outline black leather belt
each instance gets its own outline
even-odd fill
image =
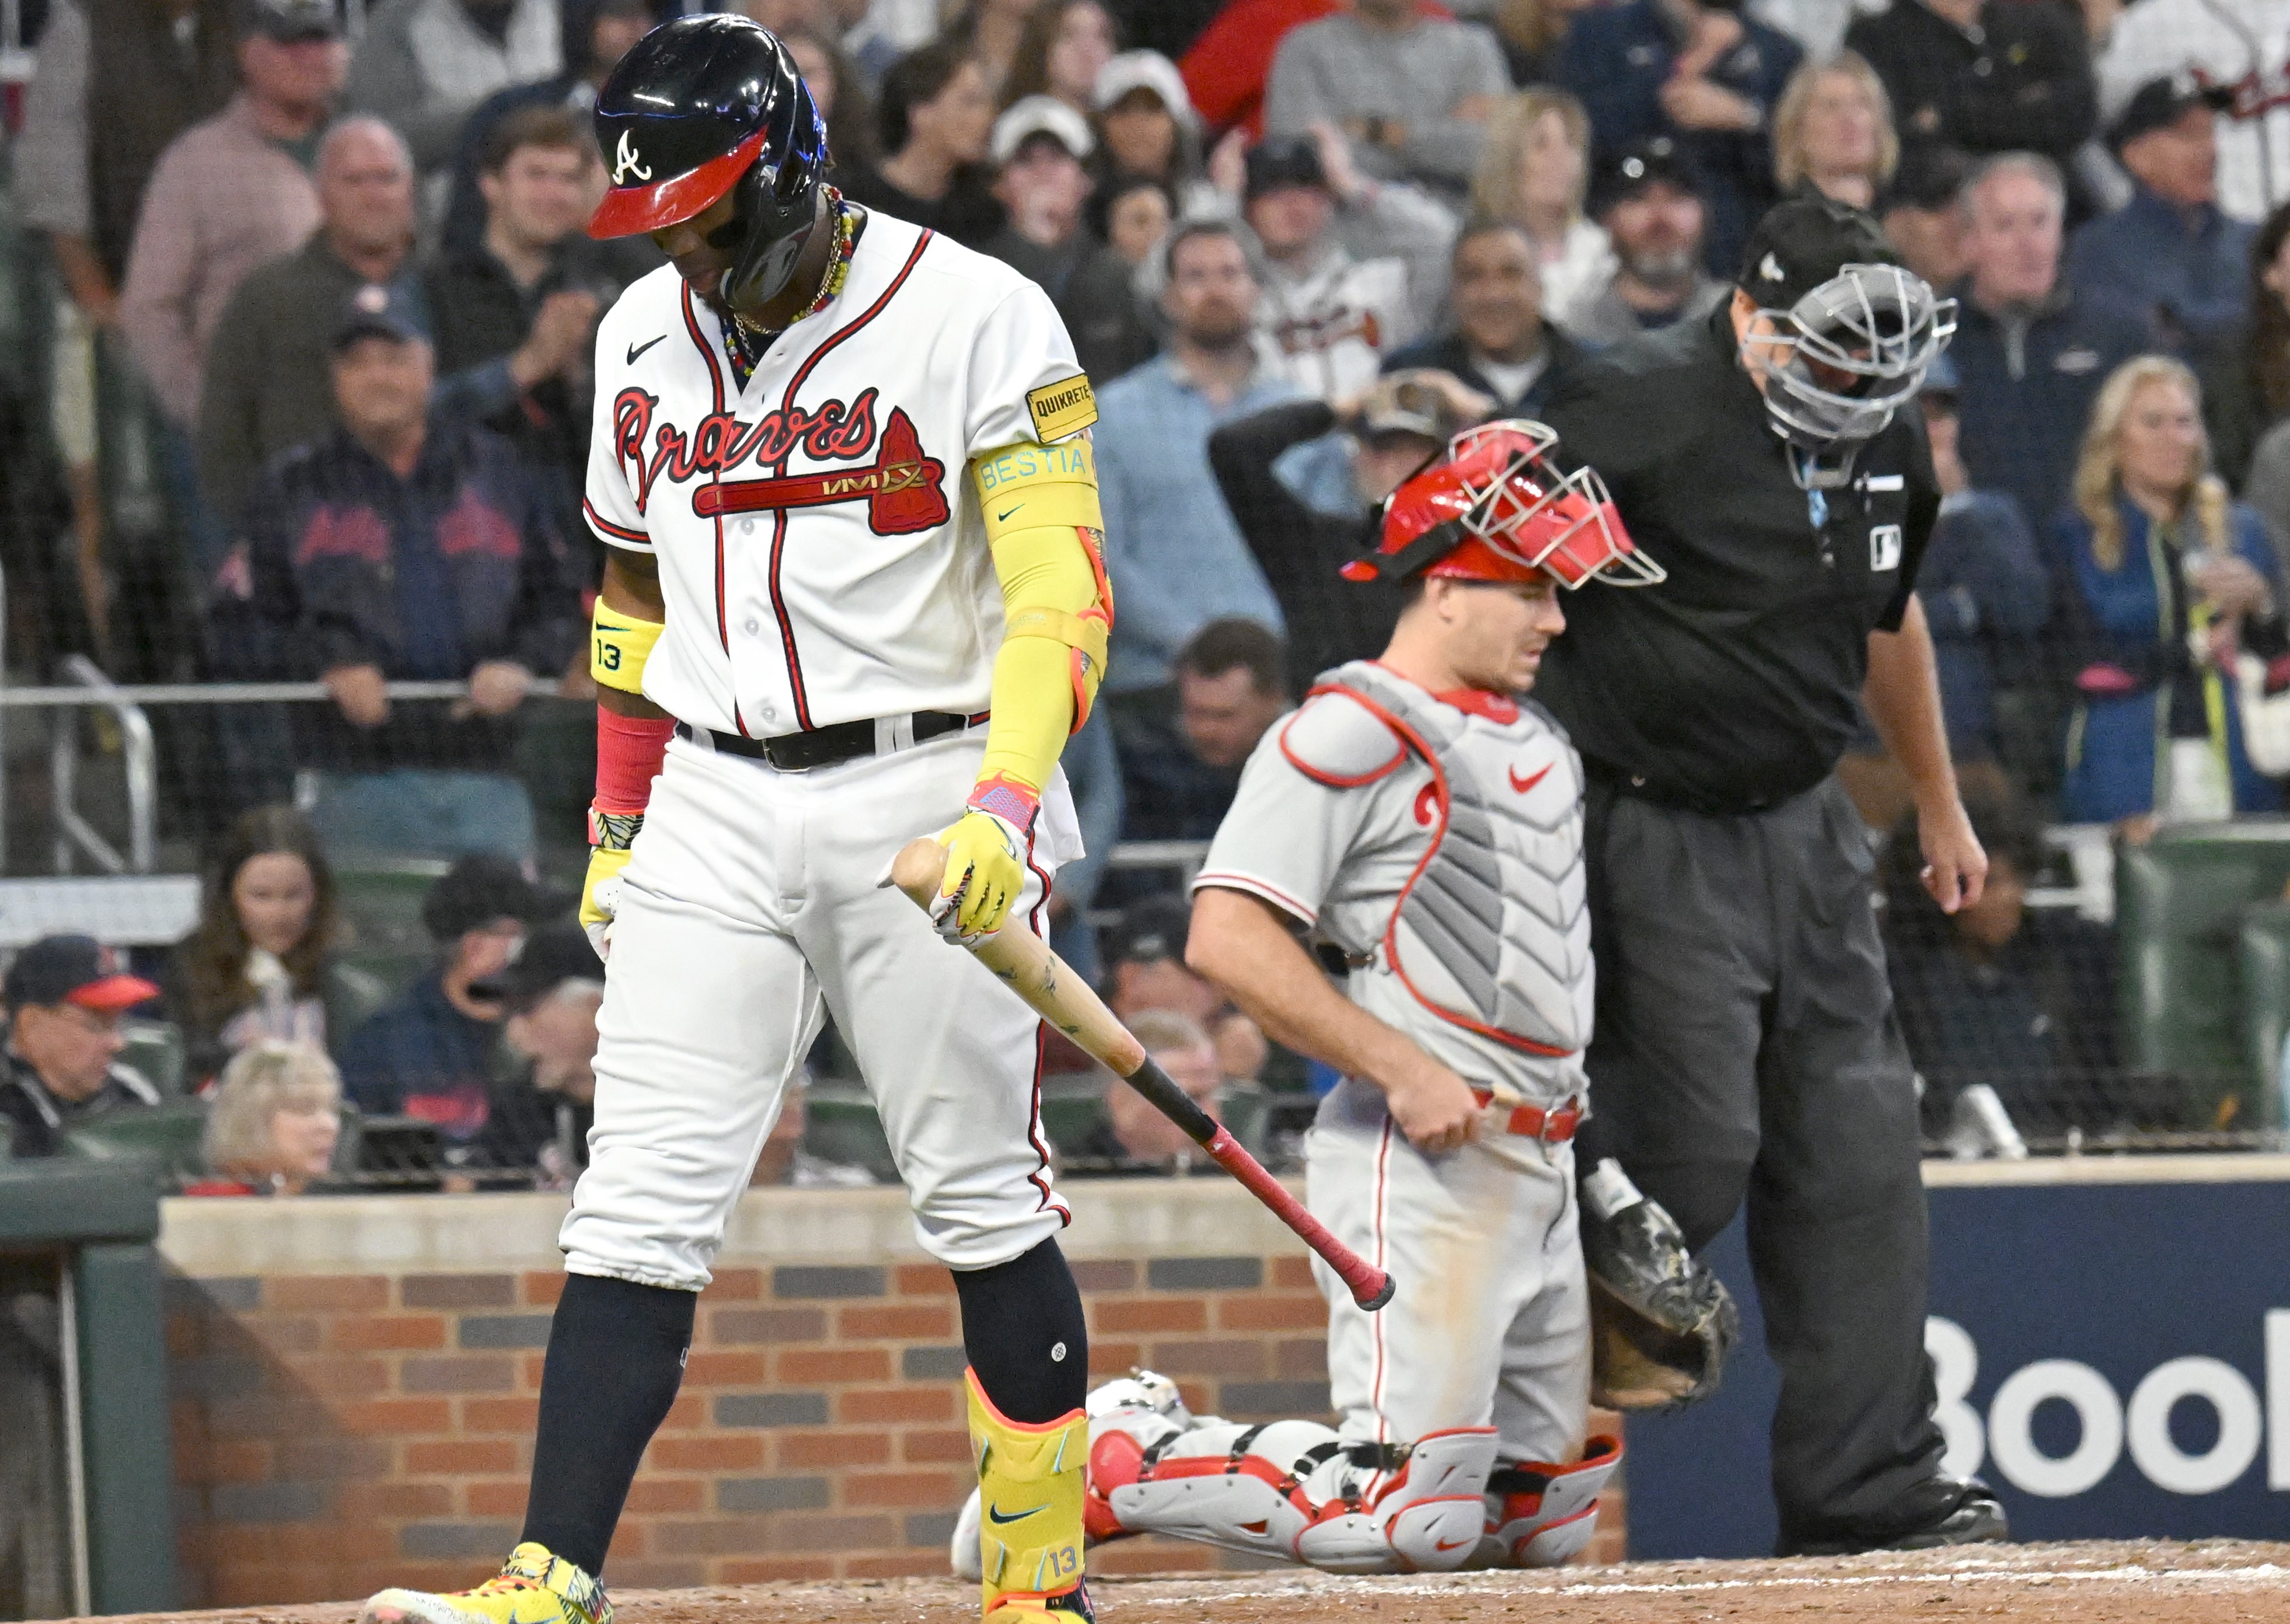
[[[778,770],[792,772],[815,769],[878,753],[877,719],[865,718],[765,739],[752,739],[677,723],[676,732],[678,738],[740,758],[765,762]],[[917,744],[971,727],[973,717],[950,713],[917,712],[910,718],[913,741]]]

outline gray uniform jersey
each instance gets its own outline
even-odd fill
[[[1591,976],[1581,875],[1581,762],[1561,730],[1540,710],[1480,693],[1433,696],[1379,668],[1355,665],[1327,674],[1385,701],[1322,692],[1269,730],[1251,758],[1197,884],[1246,891],[1294,916],[1354,959],[1348,995],[1465,1078],[1516,1100],[1548,1105],[1585,1088],[1579,1051],[1589,1042]],[[1437,945],[1422,928],[1392,928],[1402,898],[1449,815],[1454,830],[1402,917],[1422,925],[1424,906],[1438,904],[1442,873],[1453,884],[1478,852],[1493,851],[1500,920],[1482,915],[1482,940]],[[1443,773],[1385,717],[1404,714],[1422,724],[1411,729],[1446,765]],[[1486,967],[1479,998],[1469,995],[1474,960]],[[1469,1018],[1501,1011],[1500,1036]],[[1400,966],[1392,964],[1391,941],[1401,942]],[[1517,1040],[1561,1052],[1536,1053]],[[1493,824],[1492,842],[1475,844]]]

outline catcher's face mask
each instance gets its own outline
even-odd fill
[[[1433,576],[1493,581],[1532,581],[1547,576],[1570,590],[1595,579],[1629,587],[1663,580],[1663,570],[1630,541],[1602,480],[1587,466],[1565,474],[1548,458],[1557,436],[1541,423],[1515,419],[1474,428],[1454,436],[1445,450],[1400,485],[1384,505],[1377,551],[1342,567],[1347,580],[1398,579],[1420,570]]]
[[[1765,373],[1765,404],[1771,427],[1804,456],[1791,459],[1801,484],[1824,484],[1812,465],[1835,459],[1849,467],[1851,453],[1886,428],[1900,407],[1913,397],[1932,362],[1941,355],[1955,331],[1957,306],[1953,300],[1936,300],[1928,284],[1903,267],[1881,264],[1850,264],[1785,310],[1766,308],[1742,341],[1743,358]]]

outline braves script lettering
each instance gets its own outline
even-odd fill
[[[867,456],[877,442],[876,388],[865,389],[848,405],[832,397],[813,411],[798,406],[767,412],[754,424],[743,424],[731,413],[709,412],[689,435],[673,423],[653,424],[658,396],[633,386],[620,392],[613,404],[614,445],[631,483],[639,512],[646,509],[654,483],[664,472],[672,484],[686,483],[697,476],[721,477],[751,460],[762,470],[779,467],[798,448],[813,460],[849,460]]]

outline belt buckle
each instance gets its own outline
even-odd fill
[[[786,772],[804,771],[802,767],[781,758],[778,747],[778,738],[767,738],[759,741],[765,761],[776,771]]]
[[[1547,1145],[1564,1141],[1554,1134],[1553,1130],[1561,1116],[1573,1115],[1575,1120],[1567,1129],[1567,1137],[1571,1139],[1573,1126],[1579,1126],[1579,1094],[1570,1096],[1555,1107],[1543,1108],[1541,1124],[1535,1137],[1538,1142]]]

